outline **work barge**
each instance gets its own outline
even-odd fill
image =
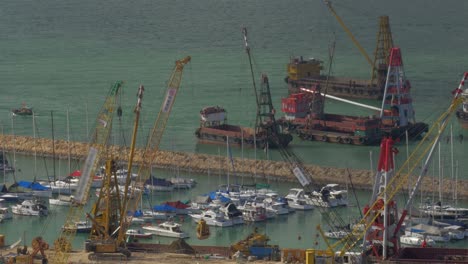
[[[74,141],[58,140],[53,141],[47,138],[34,138],[29,136],[7,135],[0,135],[0,144],[6,152],[24,155],[35,155],[39,157],[55,157],[59,159],[66,159],[70,156],[73,160],[85,160],[89,147],[88,143]],[[156,154],[154,168],[170,169],[176,166],[182,171],[202,174],[208,177],[218,177],[218,174],[226,174],[228,167],[220,169],[219,164],[226,164],[228,158],[214,155],[159,150]],[[260,160],[234,158],[235,172],[230,171],[231,175],[240,176],[273,182],[282,182],[297,183],[297,179],[291,172],[287,163],[282,161]],[[315,182],[319,184],[328,184],[331,176],[335,183],[346,185],[349,181],[348,173],[352,176],[352,182],[355,189],[371,190],[375,172],[350,168],[330,168],[309,164],[304,166],[313,177]],[[121,146],[110,146],[109,150],[117,161],[127,162],[129,148]],[[458,197],[468,198],[468,180],[460,180],[455,183],[459,186]],[[444,179],[443,196],[452,196],[451,185],[456,184],[449,179]],[[432,177],[424,177],[421,187],[423,191],[432,191]],[[134,165],[141,165],[144,149],[138,148],[135,152],[135,156],[133,160]]]

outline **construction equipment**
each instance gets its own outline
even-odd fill
[[[248,56],[253,87],[256,99],[257,109],[255,127],[255,133],[258,138],[266,134],[268,147],[276,148],[279,147],[287,147],[292,140],[292,135],[283,132],[275,119],[275,110],[272,102],[268,78],[266,74],[261,74],[261,85],[260,89],[257,89],[252,63],[252,59],[250,47],[247,40],[247,30],[244,26],[242,30],[244,41],[245,49]],[[276,138],[276,140],[272,140],[272,138]]]
[[[45,252],[45,250],[49,249],[49,244],[43,240],[43,238],[39,236],[40,237],[35,237],[32,241],[32,248],[33,250],[30,255],[30,262],[28,263],[32,264],[35,256],[40,252],[42,256],[42,263],[47,263],[47,258]]]
[[[180,60],[176,61],[175,66],[169,80],[165,97],[155,122],[151,133],[149,136],[146,147],[143,154],[142,161],[138,169],[138,175],[136,181],[131,183],[129,182],[130,174],[127,177],[127,183],[129,183],[131,187],[130,195],[134,195],[133,191],[137,189],[137,187],[143,187],[144,183],[150,176],[151,167],[155,161],[156,155],[169,117],[182,79],[182,73],[185,65],[191,60],[190,55]],[[130,200],[126,200],[121,209],[120,229],[118,231],[118,241],[124,241],[126,231],[131,223],[134,213],[138,207],[141,199],[141,194],[139,195],[135,195],[135,198]]]
[[[231,255],[235,255],[238,252],[240,252],[242,256],[254,256],[260,259],[268,258],[272,260],[279,260],[280,256],[280,251],[278,245],[269,245],[268,242],[270,240],[268,236],[264,234],[258,233],[257,228],[255,228],[253,232],[246,237],[246,238],[235,243],[230,246]]]
[[[91,261],[108,255],[121,254],[127,258],[131,256],[131,252],[125,247],[125,236],[120,234],[122,220],[125,216],[125,205],[129,198],[128,196],[131,172],[139,121],[144,88],[141,84],[137,94],[137,103],[134,110],[135,119],[129,157],[127,179],[123,190],[121,190],[116,173],[117,167],[116,163],[112,156],[107,159],[105,169],[105,173],[102,186],[97,200],[94,204],[91,213],[86,215],[93,223],[89,239],[85,243],[85,248],[87,252],[92,252],[87,256]]]
[[[393,43],[392,34],[390,29],[389,18],[388,16],[380,16],[379,31],[377,37],[377,41],[375,50],[374,55],[374,59],[372,60],[365,50],[357,40],[345,23],[332,6],[331,1],[327,0],[323,0],[325,4],[336,19],[343,28],[354,44],[358,49],[372,68],[370,84],[373,84],[375,79],[378,80],[377,84],[379,88],[385,79],[384,77],[386,73],[385,71],[387,67],[388,63],[389,51],[393,47]]]
[[[398,234],[413,198],[420,185],[422,179],[427,173],[428,169],[434,150],[438,144],[444,131],[449,123],[450,119],[453,115],[463,100],[460,95],[465,82],[468,77],[468,72],[465,72],[462,79],[449,107],[434,123],[422,140],[415,148],[412,153],[399,170],[394,173],[393,160],[393,153],[395,153],[392,140],[387,138],[382,141],[381,148],[378,171],[376,177],[376,182],[370,204],[365,209],[364,216],[359,223],[358,222],[350,233],[333,245],[329,245],[329,251],[334,252],[339,249],[339,255],[342,256],[347,252],[356,248],[361,241],[365,240],[364,249],[365,255],[375,261],[381,261],[391,257],[395,257],[399,249],[399,245]],[[399,218],[396,209],[396,204],[393,198],[404,186],[408,186],[410,176],[417,173],[419,174],[414,184],[409,198],[404,208],[402,215]],[[421,168],[419,164],[423,164]]]
[[[106,149],[112,128],[112,123],[118,100],[123,83],[122,81],[117,81],[111,88],[103,106],[97,117],[96,125],[91,142],[88,156],[83,166],[82,173],[78,187],[75,193],[73,203],[68,212],[64,225],[57,240],[54,243],[55,252],[53,260],[53,263],[66,263],[72,247],[72,243],[76,233],[76,227],[75,223],[82,219],[84,207],[88,200],[94,173],[99,165],[102,158],[107,156]]]

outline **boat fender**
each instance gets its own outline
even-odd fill
[[[323,142],[327,142],[328,140],[327,136],[325,135],[324,134],[321,138],[322,143]]]
[[[343,143],[343,139],[342,138],[338,136],[336,139],[337,142],[339,143]]]
[[[345,138],[344,141],[346,144],[351,144],[352,142],[351,138]]]

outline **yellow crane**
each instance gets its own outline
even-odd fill
[[[52,263],[67,263],[68,257],[72,247],[72,243],[76,234],[76,223],[82,218],[84,209],[89,197],[89,193],[93,179],[94,173],[99,165],[102,158],[107,157],[106,149],[112,128],[112,123],[121,89],[123,85],[123,81],[117,81],[111,88],[102,108],[97,117],[95,130],[93,134],[93,138],[90,142],[90,146],[88,155],[82,169],[82,173],[78,187],[74,195],[73,202],[66,217],[64,225],[57,239],[54,243],[55,252]]]
[[[143,154],[143,159],[138,169],[137,180],[132,185],[134,191],[137,186],[143,187],[146,180],[149,179],[151,167],[155,160],[164,131],[178,92],[182,78],[183,69],[186,64],[191,61],[191,57],[189,56],[175,62],[175,66],[169,79],[164,100],[161,107],[148,139],[146,147]],[[137,195],[135,199],[129,200],[123,207],[124,211],[122,211],[125,215],[129,215],[129,217],[121,217],[121,227],[118,235],[119,239],[125,238],[125,233],[132,220],[133,215],[139,204],[141,199],[141,195]]]
[[[371,59],[370,57],[355,37],[351,31],[346,25],[342,19],[337,13],[333,7],[330,0],[324,0],[325,4],[349,37],[372,68],[370,85],[372,84],[376,78],[382,76],[382,69],[385,71],[390,50],[393,46],[393,41],[389,23],[389,16],[380,16],[379,31],[377,36],[377,40],[376,47],[374,53],[374,59]],[[378,82],[382,82],[381,78]]]
[[[318,227],[328,246],[328,252],[334,252],[338,251],[341,258],[343,255],[356,247],[370,231],[371,226],[375,223],[377,218],[382,218],[385,208],[387,208],[397,193],[407,186],[411,175],[416,174],[419,170],[419,175],[414,184],[409,198],[404,209],[402,216],[394,222],[396,227],[393,233],[387,236],[396,236],[399,229],[406,215],[407,210],[421,182],[423,176],[427,173],[429,164],[434,150],[439,141],[451,118],[456,111],[463,100],[460,95],[464,84],[468,77],[468,72],[465,72],[461,81],[458,89],[454,91],[454,96],[448,108],[433,124],[427,133],[408,158],[394,174],[392,178],[386,183],[384,188],[380,188],[380,192],[377,197],[371,199],[372,204],[362,218],[346,236],[333,244],[330,244],[325,237],[323,231]]]
[[[105,168],[106,168],[102,186],[97,200],[94,204],[91,213],[86,215],[92,221],[92,227],[89,239],[85,243],[85,248],[87,252],[92,252],[87,256],[91,260],[95,260],[100,254],[107,253],[118,253],[130,258],[131,252],[125,247],[125,232],[121,236],[117,236],[117,231],[120,235],[122,219],[126,216],[124,209],[129,198],[128,196],[131,173],[135,148],[144,88],[141,84],[137,94],[138,101],[134,110],[135,115],[135,119],[129,156],[128,169],[127,177],[123,192],[123,197],[121,197],[122,191],[116,174],[117,166],[112,156],[108,158]]]

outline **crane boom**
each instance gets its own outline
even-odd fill
[[[386,206],[388,201],[391,201],[402,188],[407,185],[410,176],[416,171],[420,169],[420,176],[412,191],[414,193],[420,182],[422,177],[427,173],[428,165],[431,159],[434,148],[440,140],[440,137],[449,123],[450,119],[461,103],[463,99],[458,95],[461,93],[456,93],[449,107],[434,123],[422,140],[415,148],[410,156],[390,180],[386,185],[386,187],[381,191],[380,196],[386,196],[385,204],[381,204],[382,199],[374,199],[373,204],[368,208],[373,208],[376,210],[368,210],[358,224],[356,224],[354,230],[344,238],[332,245],[333,249],[342,244],[340,255],[343,256],[346,252],[355,247],[358,242],[364,237],[374,221],[379,217]],[[468,72],[465,72],[462,80],[459,85],[461,86],[468,77]],[[426,157],[424,165],[421,169],[419,167],[422,162],[425,156]],[[401,222],[405,215],[403,214],[399,220]],[[462,90],[460,88],[456,90]],[[348,241],[354,241],[351,243]]]
[[[144,152],[142,162],[139,167],[136,184],[144,185],[144,183],[150,176],[150,170],[156,156],[169,117],[182,79],[182,73],[185,65],[191,60],[190,55],[180,60],[176,61],[175,66],[170,78],[166,91],[166,95],[155,122],[151,133],[148,139],[147,145]],[[130,200],[125,208],[128,216],[130,217],[125,217],[121,223],[121,232],[125,233],[125,232],[130,224],[134,213],[141,199],[141,195],[138,195],[137,198]]]
[[[106,149],[112,128],[112,123],[121,89],[123,85],[123,81],[117,81],[111,88],[102,108],[97,117],[96,125],[94,134],[90,144],[89,154],[83,166],[82,173],[78,187],[75,193],[73,202],[66,217],[64,225],[59,236],[55,242],[55,254],[52,263],[67,263],[72,242],[76,234],[76,223],[80,220],[83,215],[84,207],[88,200],[94,173],[97,168],[102,157],[106,156]]]
[[[328,0],[324,0],[324,2],[330,11],[334,16],[345,31],[362,54],[370,65],[370,66],[374,68],[374,63],[371,59],[367,53],[357,40],[341,18],[336,12],[332,6],[330,1]]]

